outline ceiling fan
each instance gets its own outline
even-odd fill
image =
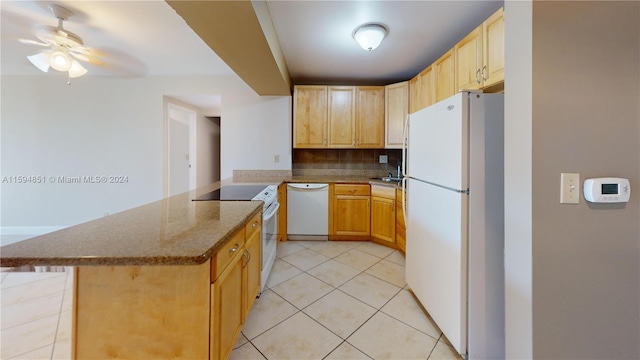
[[[88,56],[92,53],[91,49],[85,46],[81,37],[63,28],[63,22],[73,15],[73,12],[59,5],[51,4],[48,8],[58,20],[58,27],[44,25],[39,27],[36,36],[40,41],[25,39],[18,39],[21,43],[45,47],[48,48],[36,54],[27,57],[30,62],[39,69],[44,72],[48,72],[49,68],[62,72],[68,72],[69,79],[81,76],[88,72],[77,60],[89,62],[90,60]]]

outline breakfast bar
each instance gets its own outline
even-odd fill
[[[72,266],[75,271],[72,336],[72,358],[113,358],[146,359],[172,358],[215,359],[227,357],[260,287],[260,242],[262,201],[192,201],[197,193],[188,192],[92,221],[2,247],[1,262],[2,267],[33,266]]]

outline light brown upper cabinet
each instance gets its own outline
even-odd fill
[[[483,23],[483,54],[484,64],[481,73],[484,83],[484,87],[491,86],[504,81],[504,8],[500,8]]]
[[[397,83],[385,86],[385,148],[402,148],[404,132],[404,127],[409,109],[409,81]]]
[[[504,81],[504,12],[502,7],[483,23],[464,38],[455,46],[456,74],[457,90],[464,90],[483,89]]]
[[[423,70],[410,81],[410,98],[409,103],[410,105],[409,112],[413,113],[431,105],[436,102],[436,92],[435,71],[434,73],[435,64],[433,64]]]
[[[357,106],[356,115],[356,141],[355,143],[357,148],[385,148],[385,86],[358,86],[356,92],[357,97],[356,102]]]
[[[305,86],[295,86],[294,93],[293,130],[293,148],[384,148],[384,120],[384,86]]]
[[[483,85],[481,70],[482,70],[482,62],[483,38],[482,34],[483,26],[481,25],[475,29],[459,42],[454,47],[456,63],[456,79],[457,84],[456,91],[465,90],[480,89]]]
[[[414,78],[409,80],[409,113],[413,113],[421,109],[420,95],[421,79],[418,73]]]
[[[327,86],[303,85],[305,86],[295,86],[294,93],[293,126],[293,148],[327,148]]]
[[[441,101],[457,93],[455,83],[455,53],[453,47],[443,55],[433,64],[435,73],[436,102]]]
[[[356,135],[355,128],[356,112],[356,88],[353,86],[328,86],[328,132],[329,130],[328,145],[329,148],[354,148]]]

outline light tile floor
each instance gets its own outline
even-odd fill
[[[255,303],[231,354],[232,359],[460,359],[446,339],[411,294],[404,280],[404,257],[397,251],[369,242],[292,242],[278,244],[278,256],[265,290]],[[73,272],[0,272],[0,359],[69,359],[71,348],[71,305]]]

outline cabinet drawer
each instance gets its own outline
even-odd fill
[[[245,238],[250,238],[253,233],[261,228],[262,220],[262,214],[261,212],[257,214],[246,224],[245,229]]]
[[[384,186],[371,186],[371,192],[372,196],[374,196],[395,200],[395,193],[396,189],[392,187]]]
[[[244,243],[244,231],[241,229],[217,252],[213,258],[211,272],[211,282],[213,283],[229,264],[234,259],[241,254]]]
[[[334,191],[335,195],[370,195],[370,185],[366,184],[335,184]]]

